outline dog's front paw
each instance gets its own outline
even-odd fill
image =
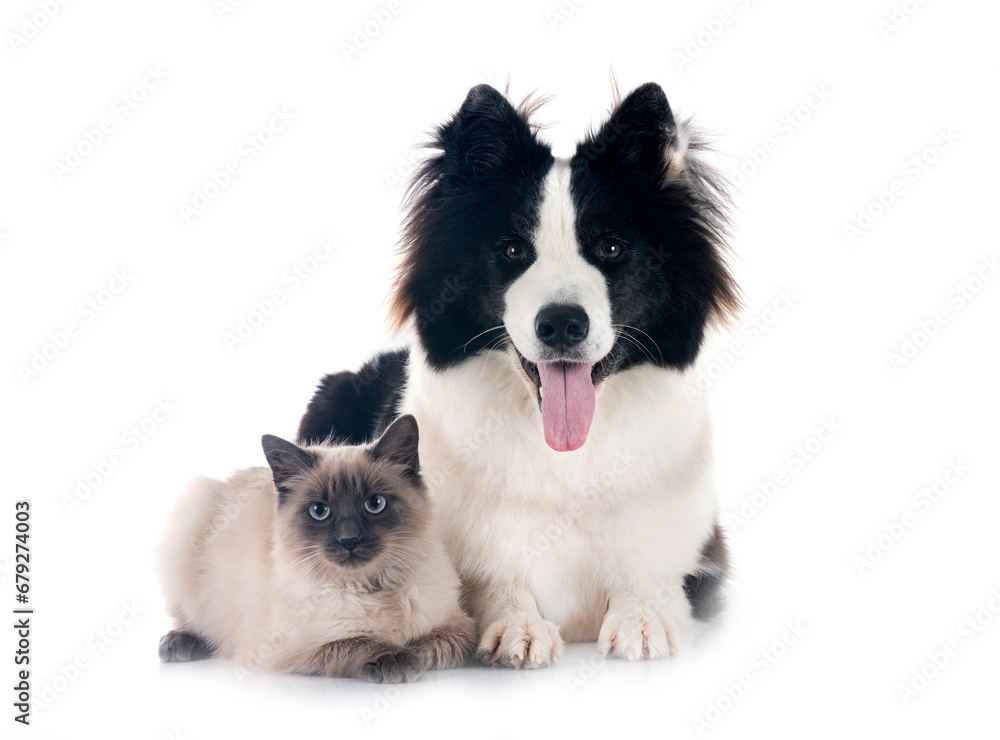
[[[551,664],[559,657],[563,648],[563,642],[557,626],[535,614],[520,612],[500,619],[489,625],[483,632],[477,654],[484,663],[505,665],[516,668],[533,668]]]
[[[677,653],[680,644],[678,627],[671,618],[649,610],[638,609],[627,611],[609,612],[605,618],[599,635],[598,646],[605,658],[611,655],[633,661],[645,659],[654,659]]]
[[[385,654],[364,665],[362,675],[365,680],[375,683],[389,683],[412,682],[419,678],[423,672],[418,659],[412,652],[404,650],[399,652]]]

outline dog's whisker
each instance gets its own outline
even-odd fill
[[[663,361],[663,355],[655,341],[648,333],[634,326],[622,324],[612,326],[637,332],[648,338],[658,353],[661,364]]]
[[[492,332],[500,330],[505,330],[505,326],[502,324],[490,328],[477,334],[471,338],[459,348],[465,353],[465,351],[471,343],[480,337]]]

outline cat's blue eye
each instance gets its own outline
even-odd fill
[[[373,495],[366,500],[364,506],[367,511],[372,514],[376,514],[384,510],[386,503],[386,499],[380,495]]]
[[[322,521],[328,518],[330,514],[330,508],[327,504],[320,502],[312,504],[309,509],[310,514],[316,521]]]

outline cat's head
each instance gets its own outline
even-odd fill
[[[273,475],[277,498],[277,545],[290,556],[289,562],[301,563],[305,567],[319,566],[349,573],[351,577],[374,577],[387,568],[405,566],[412,558],[413,538],[420,538],[428,526],[429,505],[419,471],[417,425],[413,416],[405,415],[397,419],[375,444],[362,446],[314,447],[305,448],[271,435],[262,437],[262,445]]]

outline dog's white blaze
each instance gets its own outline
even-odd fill
[[[695,374],[643,365],[611,376],[604,382],[587,445],[574,452],[557,452],[546,446],[536,401],[526,389],[514,358],[506,352],[488,352],[445,371],[432,370],[418,345],[413,346],[402,410],[420,419],[420,456],[423,473],[445,534],[447,547],[467,582],[494,602],[478,612],[483,630],[516,614],[533,613],[560,626],[563,638],[572,641],[606,640],[610,634],[631,635],[637,618],[664,619],[674,640],[692,619],[681,585],[684,574],[697,569],[701,546],[710,533],[716,510],[710,470],[710,434],[704,400],[686,398],[681,390]]]
[[[518,350],[531,361],[540,360],[545,349],[535,334],[535,320],[540,308],[550,304],[574,304],[583,307],[589,318],[589,333],[581,348],[585,359],[595,363],[609,353],[615,341],[606,280],[600,271],[582,257],[575,231],[575,210],[570,190],[570,168],[567,160],[556,160],[544,181],[537,228],[532,240],[536,251],[536,260],[509,288],[506,295],[504,324]]]

